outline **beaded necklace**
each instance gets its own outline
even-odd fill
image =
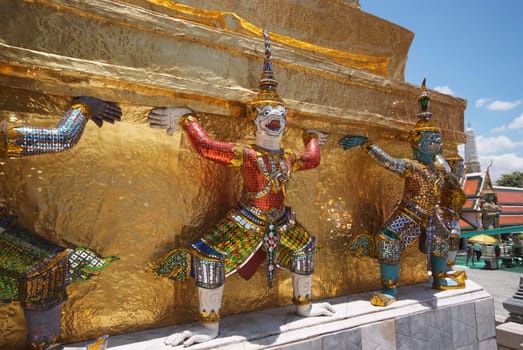
[[[286,164],[283,157],[278,154],[276,157],[278,162],[276,163],[275,157],[270,154],[267,154],[270,166],[270,172],[266,165],[264,159],[264,154],[257,153],[257,159],[258,167],[266,179],[269,180],[267,186],[272,187],[274,186],[275,190],[279,191],[284,189],[285,184],[289,181],[291,175],[289,169]]]

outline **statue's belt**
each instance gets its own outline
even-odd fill
[[[398,206],[403,213],[410,217],[413,221],[418,222],[426,222],[435,214],[422,207],[418,204],[414,202],[410,201],[401,200],[398,204]]]
[[[247,230],[261,233],[265,232],[267,225],[274,225],[277,231],[284,231],[296,224],[295,223],[295,214],[288,206],[281,209],[277,209],[275,208],[268,211],[264,211],[260,209],[245,203],[240,203],[237,208],[231,210],[228,215],[232,220],[243,226]]]

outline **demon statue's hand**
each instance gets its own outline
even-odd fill
[[[308,317],[321,316],[332,316],[335,314],[335,310],[328,302],[319,303],[315,304],[310,303],[306,305],[296,305],[296,314],[300,316]]]
[[[434,163],[436,166],[438,168],[446,174],[451,174],[452,172],[452,170],[450,166],[442,154],[438,154],[434,156]]]
[[[309,134],[313,134],[317,135],[318,139],[320,145],[324,145],[326,142],[328,137],[328,133],[315,129],[309,129],[305,132]]]
[[[73,104],[77,103],[81,103],[88,106],[91,115],[90,116],[91,120],[99,127],[102,127],[104,121],[114,124],[116,120],[120,122],[122,113],[120,107],[113,103],[101,100],[93,97],[86,96],[82,96],[74,99]]]
[[[148,120],[151,128],[165,129],[167,130],[167,134],[171,136],[178,130],[179,126],[179,122],[181,118],[185,115],[193,113],[191,110],[185,107],[158,107],[160,108],[155,108],[149,113]]]
[[[165,345],[175,346],[183,344],[184,346],[188,346],[197,343],[202,343],[213,339],[217,337],[219,332],[219,322],[214,322],[210,323],[204,323],[200,326],[196,327],[191,330],[186,330],[182,332],[172,334],[164,340]]]
[[[347,150],[355,147],[362,146],[367,141],[367,137],[363,136],[360,136],[348,135],[344,137],[339,141],[339,145],[345,150]]]

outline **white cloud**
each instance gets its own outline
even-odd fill
[[[484,105],[490,101],[491,101],[491,99],[481,98],[482,99],[478,99],[475,103],[475,107],[479,108],[484,106]]]
[[[508,126],[509,129],[518,129],[523,128],[523,112],[519,117],[515,118]]]
[[[523,168],[523,158],[513,153],[508,153],[504,154],[487,156],[479,156],[482,170],[485,171],[490,164],[492,165],[489,172],[494,183],[503,174],[507,174],[511,173],[515,171],[521,171]]]
[[[491,132],[495,133],[504,132],[508,130],[509,129],[522,129],[523,127],[523,112],[519,117],[515,118],[508,126],[506,125],[502,125],[498,127],[491,129]]]
[[[441,93],[449,95],[454,95],[454,91],[447,86],[437,86],[433,89]]]
[[[506,131],[507,129],[508,128],[504,125],[491,129],[491,132],[495,133],[502,132]]]
[[[514,142],[508,137],[504,135],[490,137],[478,136],[476,139],[477,149],[478,155],[492,155],[500,152],[512,150],[518,147],[523,146],[523,142]]]
[[[501,101],[497,100],[488,104],[486,108],[493,111],[507,111],[512,109],[516,107],[521,104],[522,100],[511,101],[513,102],[505,101]]]

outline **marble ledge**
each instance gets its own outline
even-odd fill
[[[213,349],[242,350],[273,349],[342,349],[346,348],[375,349],[380,348],[397,349],[420,348],[466,348],[470,346],[488,349],[495,344],[495,320],[493,299],[481,286],[467,279],[466,289],[443,291],[433,290],[428,282],[399,288],[399,301],[385,308],[372,306],[369,302],[371,292],[326,299],[336,310],[335,316],[303,318],[295,316],[293,305],[248,313],[226,316],[221,321],[219,337],[209,342],[194,345],[185,349]],[[181,349],[164,345],[164,338],[174,333],[193,327],[197,323],[190,323],[109,337],[107,349],[122,350],[144,350]],[[87,343],[65,344],[63,350],[84,350]]]

